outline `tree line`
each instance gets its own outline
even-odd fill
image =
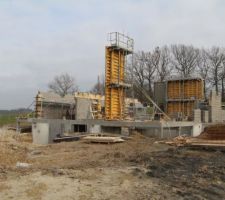
[[[225,101],[225,49],[218,47],[213,47],[209,49],[202,48],[200,49],[195,47],[191,45],[181,45],[173,45],[169,46],[157,47],[154,50],[146,52],[142,51],[133,54],[132,60],[130,59],[128,67],[128,81],[132,82],[132,80],[135,80],[135,84],[144,89],[148,93],[150,97],[153,97],[154,82],[161,82],[173,77],[200,77],[204,79],[205,88],[204,92],[207,97],[209,90],[214,89],[222,94],[222,100]],[[145,100],[141,92],[134,88],[134,96],[143,102]]]
[[[191,45],[186,45],[180,44],[176,45],[157,47],[152,50],[147,52],[141,51],[134,53],[133,56],[128,59],[126,78],[129,83],[138,86],[127,91],[127,96],[133,96],[143,102],[146,100],[142,92],[138,88],[145,90],[151,98],[154,96],[154,82],[161,82],[173,77],[200,77],[204,79],[204,92],[206,97],[211,89],[214,89],[222,94],[222,101],[225,101],[225,48],[213,47],[208,49],[204,48],[197,48]],[[63,96],[69,93],[72,93],[78,90],[74,77],[71,76],[66,73],[55,77],[52,82],[49,83],[49,89]],[[98,76],[97,81],[89,91],[96,94],[104,95],[104,75]]]

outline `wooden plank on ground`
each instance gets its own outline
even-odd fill
[[[85,136],[87,137],[83,137],[83,140],[87,142],[94,143],[118,143],[126,141],[124,140],[123,139],[119,137],[115,137],[101,136]]]

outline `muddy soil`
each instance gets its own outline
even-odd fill
[[[200,199],[224,199],[225,195],[225,153],[222,151],[195,150],[188,148],[181,148],[171,147],[167,145],[154,143],[156,139],[152,138],[147,138],[140,135],[134,135],[132,139],[120,144],[87,144],[82,141],[45,145],[33,145],[30,134],[17,135],[12,132],[4,132],[4,134],[0,134],[0,199],[48,200],[53,199],[57,200],[66,199],[129,199]],[[18,162],[31,164],[26,168],[16,167]]]
[[[166,190],[178,195],[182,199],[225,199],[225,151],[203,150],[192,150],[189,148],[182,148],[172,149],[167,151],[152,153],[149,163],[148,167],[147,175],[152,178],[158,183]]]

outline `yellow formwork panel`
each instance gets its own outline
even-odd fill
[[[167,114],[172,117],[173,117],[178,113],[183,113],[183,115],[188,117],[192,117],[195,103],[194,101],[188,102],[183,102],[177,101],[179,102],[168,102],[167,105]]]
[[[170,99],[191,99],[189,98],[198,99],[204,99],[204,94],[203,90],[204,88],[204,84],[203,80],[200,80],[195,79],[191,80],[181,80],[169,81],[167,85],[167,98]]]
[[[105,57],[106,59],[105,80],[105,118],[108,120],[112,120],[123,119],[124,117],[124,108],[125,102],[124,104],[125,96],[125,89],[122,87],[115,87],[116,85],[118,86],[119,84],[124,82],[124,75],[125,55],[125,51],[122,49],[116,49],[110,46],[111,47],[106,47],[106,53]]]
[[[184,117],[185,116],[191,118],[193,114],[194,106],[196,101],[205,99],[204,98],[204,94],[203,90],[204,88],[204,84],[203,80],[199,79],[189,79],[185,80],[171,80],[167,82],[167,100],[169,100],[167,103],[167,114],[172,117],[174,115],[175,117],[178,113],[182,113]]]

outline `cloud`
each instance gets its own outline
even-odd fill
[[[168,1],[164,0],[126,0],[123,1],[115,0],[111,2],[101,0],[83,1],[63,0],[65,1],[53,0],[22,0],[18,1],[14,0],[1,0],[0,5],[0,86],[0,109],[8,108],[25,107],[32,101],[37,90],[46,90],[48,82],[56,75],[63,72],[67,72],[74,75],[81,90],[87,90],[95,83],[98,74],[104,74],[104,47],[106,44],[107,33],[113,31],[119,31],[130,35],[135,41],[135,50],[150,50],[157,46],[176,43],[192,44],[199,47],[210,47],[214,45],[225,46],[225,27],[223,21],[225,17],[224,9],[225,7],[225,2],[221,0],[172,0]]]

